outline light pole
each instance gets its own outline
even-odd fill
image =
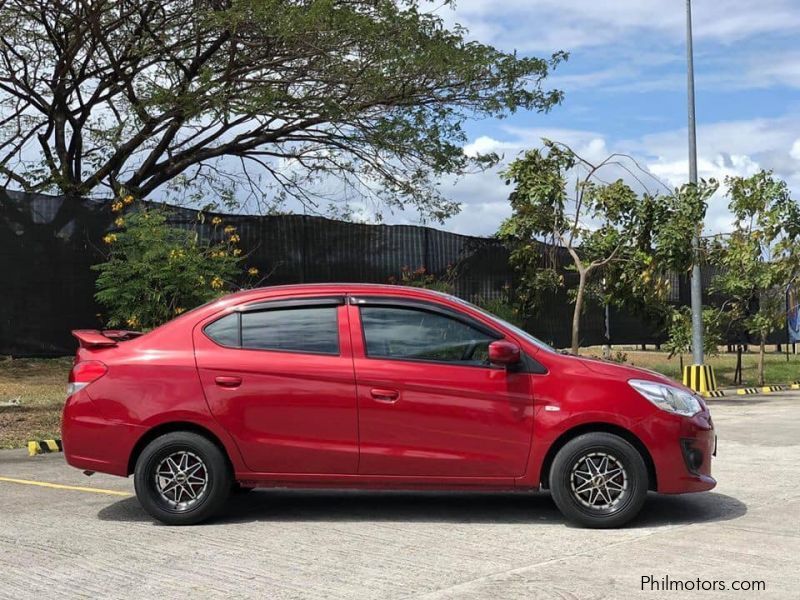
[[[703,345],[702,296],[702,284],[700,262],[700,230],[703,224],[698,222],[692,242],[693,248],[693,263],[691,277],[692,346],[693,364],[702,365],[704,360]],[[697,185],[698,181],[697,166],[696,129],[694,77],[691,0],[686,0],[687,56],[688,118],[689,164],[689,180],[691,184]]]

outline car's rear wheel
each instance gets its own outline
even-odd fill
[[[223,452],[209,439],[192,432],[171,432],[156,438],[147,445],[137,459],[134,480],[137,497],[145,510],[156,519],[169,525],[186,525],[198,523],[209,518],[221,508],[229,495],[232,483],[231,471]]]
[[[602,432],[594,432],[581,435],[571,440],[560,449],[551,466],[549,481],[552,496],[557,506],[568,520],[582,526],[594,528],[612,528],[624,525],[638,514],[645,502],[648,486],[648,474],[645,462],[636,448],[619,436]]]

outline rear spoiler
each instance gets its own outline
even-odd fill
[[[119,342],[128,340],[142,335],[144,333],[133,331],[112,329],[108,330],[88,330],[73,330],[72,335],[78,340],[80,347],[87,348],[92,348],[111,347],[116,346]]]

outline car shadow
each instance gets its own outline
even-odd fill
[[[566,522],[548,493],[398,492],[283,490],[255,490],[250,493],[232,496],[222,511],[209,522],[218,523],[319,521],[324,522],[363,521],[406,522],[526,524]],[[736,498],[718,493],[702,493],[676,496],[650,494],[640,514],[629,526],[637,528],[731,520],[744,515],[748,507]],[[101,509],[97,515],[102,521],[154,521],[141,507],[136,498],[127,498]]]

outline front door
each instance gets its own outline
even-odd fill
[[[533,427],[533,406],[530,374],[489,365],[487,347],[499,334],[431,305],[410,304],[384,297],[354,299],[349,307],[353,333],[353,346],[359,409],[360,451],[359,474],[428,477],[518,477],[524,474],[530,449]]]
[[[195,330],[195,348],[199,375],[212,413],[235,439],[248,467],[255,472],[273,473],[356,474],[358,465],[357,409],[347,310],[343,297],[269,302],[255,305],[219,318]]]

